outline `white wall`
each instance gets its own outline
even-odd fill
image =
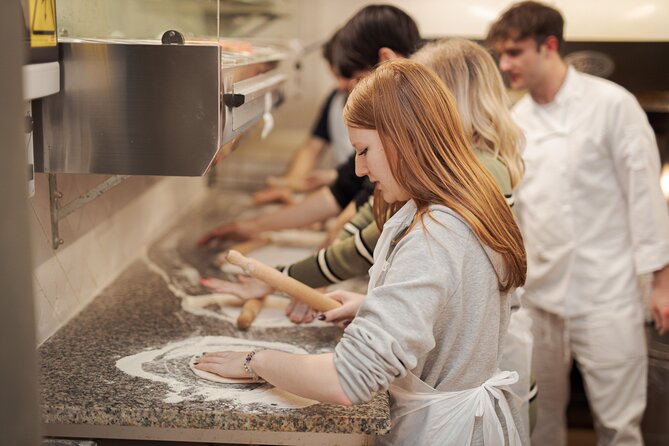
[[[556,6],[562,11],[566,21],[565,33],[568,40],[594,40],[669,41],[669,0],[556,0],[546,2]],[[507,0],[391,0],[387,2],[403,9],[417,21],[422,34],[427,37],[452,36],[462,36],[480,39],[484,37],[491,22],[514,1]],[[272,29],[273,34],[296,37],[306,44],[325,40],[357,11],[366,5],[377,2],[358,0],[287,0],[288,14],[295,14],[297,21],[284,21],[285,31]],[[333,81],[319,53],[315,52],[305,59],[299,94],[283,107],[278,116],[277,122],[283,127],[306,129],[311,124],[322,100],[333,86]]]
[[[202,198],[206,190],[203,178],[179,178],[131,177],[60,222],[60,235],[65,243],[55,251],[51,248],[51,231],[49,205],[48,178],[46,174],[36,174],[36,194],[30,200],[29,218],[34,269],[33,278],[38,343],[43,342],[84,307],[127,266],[140,255],[151,241],[162,233]],[[63,205],[108,178],[103,175],[64,175],[57,175],[58,188],[64,195],[61,201]]]
[[[567,40],[639,40],[664,41],[669,40],[669,0],[549,0],[545,2],[558,8],[566,19],[565,34]],[[491,22],[495,20],[499,14],[515,2],[507,0],[421,0],[417,1],[405,0],[396,0],[388,2],[400,7],[412,15],[419,25],[423,34],[427,36],[455,35],[477,38],[484,37]]]

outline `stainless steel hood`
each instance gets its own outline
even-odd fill
[[[163,44],[159,41],[129,40],[60,39],[61,92],[35,103],[33,113],[39,118],[35,139],[35,169],[40,172],[188,176],[204,175],[223,146],[261,119],[264,114],[281,101],[284,76],[280,68],[286,53],[275,46],[249,45],[238,51],[222,41],[211,39],[182,44]]]

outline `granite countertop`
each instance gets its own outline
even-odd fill
[[[383,392],[364,405],[346,407],[322,403],[289,407],[246,396],[276,390],[269,384],[236,385],[208,383],[194,376],[187,365],[191,355],[178,354],[178,346],[210,340],[235,338],[243,342],[278,342],[292,345],[309,353],[331,351],[342,333],[340,329],[323,324],[296,326],[252,326],[247,332],[239,331],[232,322],[206,314],[196,314],[181,307],[186,299],[210,294],[196,282],[199,276],[223,276],[212,260],[216,251],[195,249],[195,241],[200,234],[221,221],[221,215],[238,216],[245,211],[248,199],[235,195],[210,200],[171,229],[149,248],[145,257],[134,262],[81,312],[40,347],[42,422],[48,425],[79,425],[246,431],[296,432],[375,435],[386,433],[390,428],[388,396]],[[134,355],[149,355],[140,372],[151,374],[155,379],[132,375],[116,366],[117,361]],[[226,398],[230,388],[243,398]]]

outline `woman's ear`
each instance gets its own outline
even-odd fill
[[[378,51],[378,56],[379,62],[383,62],[387,60],[395,59],[401,57],[399,53],[397,53],[393,50],[387,47],[381,47]]]

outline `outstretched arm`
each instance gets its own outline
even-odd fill
[[[314,169],[322,152],[326,145],[326,141],[319,137],[315,136],[310,136],[301,147],[300,147],[292,158],[284,177],[299,178],[303,178]]]
[[[345,405],[352,405],[351,401],[342,388],[334,362],[334,353],[314,355],[299,355],[271,350],[263,350],[256,353],[248,364],[257,375],[276,387],[286,390],[296,395],[324,402]],[[204,354],[199,360],[196,368],[223,376],[234,378],[249,377],[248,373],[244,369],[247,353],[241,352],[215,352]]]
[[[215,228],[203,236],[198,243],[201,247],[214,241],[231,240],[242,241],[250,239],[265,231],[303,227],[309,224],[322,221],[337,214],[341,210],[331,191],[328,187],[323,187],[308,195],[302,202],[283,207],[277,211],[262,215],[254,219],[229,223]]]

